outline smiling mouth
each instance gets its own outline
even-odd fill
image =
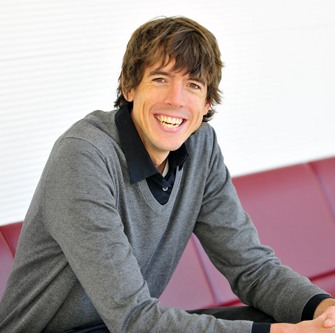
[[[180,118],[173,118],[161,115],[157,115],[155,116],[159,123],[163,126],[169,128],[176,128],[180,126],[183,122],[184,120]]]

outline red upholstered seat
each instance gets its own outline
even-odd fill
[[[22,225],[23,222],[16,222],[18,223],[7,224],[9,225],[0,226],[0,229],[2,233],[7,241],[10,248],[14,256],[15,254],[19,237],[21,231]]]
[[[259,233],[262,243],[272,246],[283,263],[290,266],[301,274],[310,277],[335,269],[335,262],[329,249],[335,238],[335,225],[334,220],[314,172],[307,163],[293,166],[236,178],[233,181],[244,208],[250,215]]]
[[[330,158],[312,162],[310,164],[317,176],[331,208],[334,217],[335,219],[335,157]]]
[[[5,238],[1,231],[0,232],[0,252],[1,256],[0,261],[1,265],[0,272],[0,298],[2,297],[8,277],[11,269],[14,257],[10,247],[9,247]]]
[[[259,232],[261,242],[272,247],[283,263],[291,267],[299,273],[312,279],[321,275],[334,272],[335,264],[333,254],[330,250],[335,238],[335,221],[316,176],[309,164],[301,164],[293,166],[236,178],[233,180],[244,208],[250,215]]]
[[[14,223],[2,226],[0,226],[0,298],[2,297],[8,277],[12,266],[19,236],[22,226],[22,222],[17,222],[19,223]]]

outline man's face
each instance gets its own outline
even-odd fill
[[[133,108],[131,115],[134,123],[144,145],[154,163],[167,157],[168,153],[177,149],[184,143],[191,134],[197,130],[201,123],[204,115],[206,115],[210,107],[210,103],[206,102],[207,88],[207,83],[198,78],[192,77],[188,74],[184,75],[183,71],[177,72],[172,70],[175,61],[171,61],[166,67],[159,68],[159,63],[146,68],[141,82],[136,88],[132,88],[127,95],[127,99],[129,102],[133,101]]]

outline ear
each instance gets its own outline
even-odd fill
[[[133,89],[129,90],[131,91],[126,92],[123,88],[122,91],[124,97],[128,102],[132,102],[133,100]],[[121,83],[122,89],[123,87],[123,74],[121,77]]]
[[[210,102],[206,100],[206,102],[204,108],[203,115],[206,115],[211,107],[211,102]]]
[[[131,90],[126,93],[123,89],[123,92],[122,90],[124,98],[129,102],[133,102],[133,87]]]

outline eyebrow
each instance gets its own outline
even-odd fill
[[[165,76],[172,77],[172,74],[169,72],[164,71],[160,70],[156,69],[158,70],[154,70],[149,72],[149,76],[163,75]]]
[[[170,77],[174,76],[169,72],[168,72],[161,70],[157,69],[149,72],[149,76],[162,75],[169,77]],[[205,87],[206,85],[205,80],[202,79],[202,78],[190,75],[189,78],[189,79],[197,82],[201,84]]]
[[[191,76],[191,74],[189,78],[194,81],[201,83],[205,88],[206,85],[205,80],[199,77]]]

